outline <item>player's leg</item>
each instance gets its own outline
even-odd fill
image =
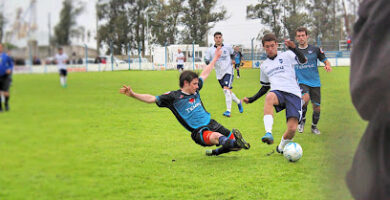
[[[287,143],[291,142],[292,141],[298,126],[298,122],[302,119],[302,100],[298,96],[289,93],[285,95],[286,114],[287,124],[287,128],[283,136],[282,136],[280,144],[276,147],[277,152],[282,153],[283,149]]]
[[[238,63],[239,64],[235,64],[235,67],[237,71],[237,78],[240,78],[240,74],[239,70],[240,64]]]
[[[1,89],[2,85],[1,84],[1,79],[0,82],[0,112],[4,111],[3,110],[2,105],[2,101],[3,91]]]
[[[275,105],[279,105],[279,101],[278,97],[274,91],[270,91],[266,96],[264,106],[264,116],[263,118],[265,130],[266,131],[265,135],[261,138],[262,140],[262,142],[269,144],[273,144],[274,140],[272,135],[273,117],[273,110]]]
[[[238,108],[240,113],[243,113],[243,106],[241,100],[238,98],[237,97],[232,90],[233,86],[232,88],[233,80],[233,76],[229,74],[226,74],[225,77],[224,77],[228,84],[226,85],[228,86],[224,86],[224,90],[228,90],[230,92],[231,100],[235,102],[236,104],[237,102]],[[230,104],[231,106],[231,103]]]
[[[310,98],[310,87],[306,85],[302,84],[300,84],[300,86],[302,93],[302,99],[304,102],[303,106],[302,107],[302,119],[299,123],[298,128],[298,132],[301,133],[304,131],[304,128],[306,120],[307,105],[308,105]]]
[[[10,107],[9,109],[9,104],[10,94],[8,90],[6,91],[4,91],[3,94],[5,102],[4,103],[5,111],[9,111]]]
[[[320,108],[321,98],[320,87],[313,87],[315,88],[311,88],[311,90],[310,95],[313,108],[312,122],[312,126],[311,129],[312,133],[317,135],[321,133],[317,127],[320,117]]]
[[[220,79],[218,80],[223,90],[225,96],[226,110],[223,114],[223,116],[229,117],[231,116],[231,112],[232,96],[230,89],[231,89],[231,80],[230,80],[232,76],[229,74],[225,74],[222,79]]]

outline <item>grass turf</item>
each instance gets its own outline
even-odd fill
[[[205,107],[212,117],[227,128],[238,128],[251,146],[250,150],[231,153],[217,157],[208,157],[204,155],[205,148],[198,146],[191,140],[190,135],[178,122],[168,109],[146,104],[119,94],[119,88],[124,84],[131,85],[135,92],[158,95],[178,88],[179,73],[175,71],[139,71],[71,73],[68,78],[68,89],[60,88],[58,74],[22,75],[14,75],[10,101],[11,111],[0,113],[0,199],[352,199],[344,183],[344,176],[351,162],[353,153],[366,125],[359,117],[352,105],[349,93],[349,67],[339,67],[329,74],[320,69],[322,83],[322,111],[319,126],[322,134],[317,136],[310,133],[311,116],[312,110],[309,104],[305,133],[297,134],[294,141],[301,144],[304,153],[302,159],[295,163],[290,163],[276,152],[269,156],[265,155],[274,150],[286,128],[284,111],[275,115],[274,128],[275,145],[262,144],[260,138],[265,133],[262,118],[264,97],[252,104],[244,105],[244,113],[240,114],[235,104],[232,105],[232,118],[225,118],[221,115],[225,110],[224,95],[213,73],[205,82],[201,95]],[[259,88],[259,71],[255,69],[241,70],[241,79],[234,79],[234,92],[240,98],[255,94]]]

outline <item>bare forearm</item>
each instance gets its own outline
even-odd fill
[[[156,97],[152,95],[148,94],[139,94],[135,93],[130,97],[132,97],[146,103],[152,103],[156,102]]]
[[[331,64],[329,60],[325,60],[324,63],[325,65],[330,66],[331,66]]]
[[[211,72],[218,58],[216,57],[214,57],[212,61],[205,67],[200,76],[203,80],[206,80],[209,75]]]

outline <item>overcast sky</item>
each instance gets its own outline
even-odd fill
[[[256,37],[262,27],[259,20],[246,20],[246,6],[252,4],[256,4],[258,0],[218,0],[217,11],[220,6],[224,6],[227,10],[227,15],[231,17],[224,21],[216,23],[214,28],[210,30],[208,35],[209,43],[213,43],[213,33],[216,31],[222,31],[225,42],[234,45],[241,44],[249,48],[251,44],[251,39]],[[50,18],[52,30],[52,36],[53,34],[53,27],[59,22],[59,14],[62,8],[62,0],[36,0],[37,18],[38,30],[36,35],[39,45],[48,45],[48,17],[50,13]],[[85,4],[84,12],[77,18],[78,25],[83,25],[86,29],[86,31],[90,31],[92,36],[90,40],[85,42],[92,47],[96,47],[96,41],[93,39],[96,34],[96,21],[95,8],[96,0],[79,0]],[[16,14],[16,8],[21,7],[27,20],[29,17],[27,10],[31,0],[0,0],[3,3],[4,13],[8,21],[7,28],[9,30],[15,20]],[[15,40],[13,43],[24,46],[25,41],[21,40]],[[260,43],[257,40],[256,43]]]

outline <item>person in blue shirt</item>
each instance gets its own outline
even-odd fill
[[[13,60],[4,52],[3,51],[3,46],[4,45],[0,44],[0,112],[3,112],[1,96],[3,95],[5,99],[4,105],[5,109],[5,111],[9,111],[9,102],[10,96],[9,89],[11,85],[12,79],[13,64]]]
[[[238,46],[235,46],[234,48],[233,57],[234,55],[235,68],[237,71],[237,78],[240,78],[239,68],[240,68],[242,57],[242,53],[240,51]]]
[[[303,133],[306,120],[307,107],[309,100],[311,100],[313,107],[312,124],[311,129],[312,133],[317,135],[321,133],[317,127],[318,122],[320,118],[320,112],[321,94],[320,90],[321,84],[318,70],[318,66],[317,59],[326,64],[324,68],[329,73],[332,69],[330,63],[327,59],[323,51],[318,47],[308,44],[308,30],[304,27],[299,27],[296,31],[296,39],[299,43],[298,50],[303,53],[308,60],[306,64],[299,64],[295,65],[296,76],[300,87],[302,92],[302,99],[304,100],[304,104],[302,108],[302,119],[298,126],[298,132]]]
[[[199,76],[195,73],[191,71],[183,71],[181,74],[179,79],[180,89],[163,94],[159,96],[155,96],[148,94],[139,94],[134,92],[131,87],[125,85],[120,89],[120,93],[146,103],[155,103],[160,107],[165,107],[170,109],[181,125],[189,131],[194,142],[202,146],[206,146],[221,145],[222,147],[212,150],[206,150],[206,155],[212,156],[239,150],[243,149],[249,149],[250,145],[243,139],[239,130],[235,129],[231,131],[227,129],[211,118],[210,113],[207,112],[202,103],[199,92],[203,88],[203,83],[207,78],[212,70],[216,62],[222,54],[221,47],[218,47],[214,57],[210,64],[208,64]]]

